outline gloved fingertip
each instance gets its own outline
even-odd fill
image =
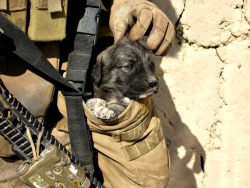
[[[139,36],[130,32],[128,35],[129,40],[134,41],[138,40],[141,36]]]
[[[117,42],[122,39],[122,38],[124,35],[122,32],[118,31],[116,31],[114,35],[115,42]]]
[[[164,35],[163,31],[158,29],[154,29],[153,32],[152,30],[147,40],[147,44],[148,48],[152,50],[156,50],[160,48],[159,47],[163,39]]]
[[[153,53],[157,56],[166,56],[172,47],[172,43],[165,42],[165,45],[161,46],[160,47],[158,50],[153,51]]]

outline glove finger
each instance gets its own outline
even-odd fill
[[[125,21],[121,18],[117,18],[114,23],[113,27],[113,31],[115,42],[119,41],[125,34],[127,32],[128,26],[127,22]]]
[[[158,48],[162,42],[165,36],[165,33],[167,28],[169,24],[167,17],[160,12],[156,11],[157,12],[153,12],[153,27],[151,31],[147,40],[147,42],[148,48],[154,50]]]
[[[156,54],[154,55],[166,55],[174,40],[175,31],[173,25],[170,23],[166,33],[165,36],[165,37],[161,44],[158,48],[159,49],[156,49],[154,53]]]
[[[164,36],[164,31],[157,27],[154,27],[150,33],[150,34],[147,40],[147,44],[148,48],[152,50],[156,50],[160,45],[163,40]]]
[[[149,9],[143,9],[139,12],[135,11],[134,14],[134,15],[137,19],[135,24],[131,29],[128,37],[129,37],[130,40],[135,41],[142,37],[146,32],[150,25],[152,21],[153,15],[151,10]]]
[[[164,42],[163,40],[162,44],[159,49],[155,50],[153,50],[153,52],[156,56],[165,55],[166,55],[171,45],[171,43],[170,43],[166,40],[164,38]]]
[[[165,34],[165,40],[169,42],[170,43],[172,43],[174,39],[175,32],[174,25],[170,22],[169,22],[167,30]]]

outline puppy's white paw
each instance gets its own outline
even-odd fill
[[[111,109],[107,107],[107,102],[105,100],[98,98],[91,98],[93,99],[89,99],[86,103],[87,107],[92,111],[93,111],[94,115],[98,118],[106,120],[110,120],[115,118],[116,117],[116,113]]]
[[[124,97],[121,101],[122,105],[126,107],[127,107],[130,101],[131,101],[128,97]]]
[[[94,115],[99,118],[101,119],[108,120],[114,119],[116,117],[116,113],[111,109],[107,108],[109,107],[102,106],[100,106],[94,109]]]
[[[86,103],[87,107],[93,111],[94,109],[99,107],[102,106],[107,106],[107,102],[105,100],[98,98],[91,98],[93,99],[89,99]]]

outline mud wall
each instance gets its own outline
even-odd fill
[[[167,139],[171,157],[171,176],[168,188],[208,188],[249,187],[250,183],[249,173],[250,161],[250,80],[250,0],[166,0],[160,0],[156,3],[164,10],[176,27],[177,33],[174,44],[168,55],[162,58],[156,58],[157,64],[157,70],[160,80],[160,91],[154,98],[158,113],[164,126],[164,132]]]

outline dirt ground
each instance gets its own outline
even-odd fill
[[[17,174],[16,171],[17,167],[22,163],[22,161],[15,157],[13,158],[0,158],[0,188],[29,188],[29,186],[24,185],[19,179]]]

